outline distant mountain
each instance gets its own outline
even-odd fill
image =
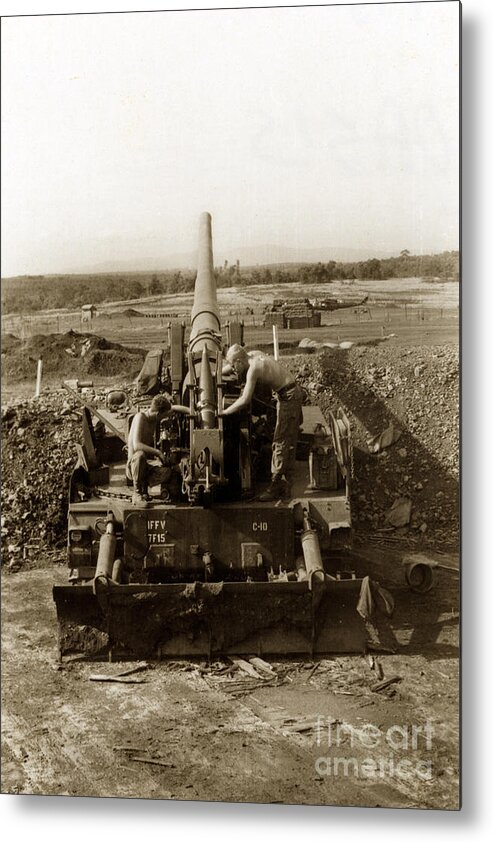
[[[277,245],[267,244],[256,247],[239,247],[226,253],[220,249],[214,250],[214,262],[216,266],[223,266],[226,259],[230,265],[239,260],[242,266],[295,263],[313,263],[334,261],[341,262],[356,262],[374,258],[384,258],[393,256],[393,253],[380,250],[347,248],[326,246],[313,249],[300,249]],[[78,268],[73,270],[76,273],[133,272],[143,272],[179,269],[195,269],[197,265],[197,252],[189,252],[158,256],[151,258],[138,258],[107,261]]]
[[[264,245],[259,247],[247,248],[238,248],[235,253],[224,257],[219,253],[215,258],[215,263],[223,263],[225,258],[234,263],[238,258],[241,264],[251,266],[257,264],[261,265],[287,263],[313,263],[334,261],[341,262],[363,261],[374,257],[379,258],[390,257],[393,253],[375,249],[360,249],[328,246],[311,249],[302,249],[290,247],[273,245]]]

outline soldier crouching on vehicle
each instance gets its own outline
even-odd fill
[[[271,482],[268,488],[258,499],[263,502],[290,497],[295,467],[296,449],[300,425],[302,421],[302,390],[295,382],[291,373],[272,357],[257,351],[247,352],[242,346],[235,344],[230,347],[226,355],[227,366],[222,371],[227,374],[228,368],[235,372],[240,379],[246,377],[244,389],[239,398],[222,412],[223,417],[237,412],[251,402],[257,383],[270,387],[277,401],[277,412],[276,425],[272,445]]]
[[[147,487],[157,485],[166,485],[172,477],[173,469],[168,463],[168,456],[155,446],[155,442],[158,437],[160,421],[174,412],[189,414],[189,408],[182,406],[174,406],[163,394],[154,397],[148,410],[136,414],[132,421],[127,441],[128,455],[126,470],[126,478],[132,481],[134,491],[132,499],[132,505],[146,505],[149,500]],[[152,459],[160,461],[160,465],[152,464]]]

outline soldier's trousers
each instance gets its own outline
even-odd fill
[[[171,468],[160,465],[161,466],[154,465],[149,463],[143,451],[136,451],[126,466],[126,473],[127,479],[132,480],[134,489],[139,493],[146,494],[149,486],[155,486],[169,482],[172,474]]]
[[[271,466],[272,482],[277,482],[284,477],[290,486],[293,482],[296,456],[296,449],[300,426],[302,422],[302,389],[295,383],[292,388],[282,390],[281,395],[277,395],[277,418],[272,447],[272,462]]]

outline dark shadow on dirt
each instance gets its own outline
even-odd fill
[[[427,594],[416,594],[406,587],[403,560],[411,553],[428,551],[402,538],[402,543],[397,539],[389,546],[383,538],[381,545],[373,527],[369,523],[357,530],[355,565],[363,575],[367,573],[393,592],[396,600],[396,609],[390,624],[397,651],[423,655],[430,660],[458,657],[457,635],[459,588],[458,573],[434,569],[434,586]],[[427,478],[426,487],[415,493],[421,509],[436,502],[436,494],[442,491],[442,511],[446,516],[446,523],[458,523],[459,484],[457,478],[406,428],[402,421],[369,385],[357,379],[347,351],[333,352],[322,361],[324,383],[332,392],[330,403],[320,400],[323,409],[336,409],[339,405],[350,411],[370,434],[378,434],[392,422],[403,431],[396,448],[406,448],[406,473],[415,478]],[[384,456],[376,456],[360,448],[354,447],[354,464],[353,513],[357,527],[362,513],[358,493],[362,486],[373,489],[380,509],[386,510],[397,496],[409,495],[409,486],[404,486],[401,475],[393,470],[385,470],[385,482],[382,481],[383,467],[391,464],[395,454],[395,446]],[[458,546],[451,542],[441,548],[457,554]]]
[[[413,503],[434,502],[436,493],[442,492],[442,506],[449,523],[457,523],[458,515],[459,485],[457,477],[447,470],[405,425],[401,419],[394,414],[388,403],[381,399],[370,385],[357,379],[346,351],[332,351],[330,355],[322,355],[321,364],[324,374],[324,384],[332,390],[331,402],[323,401],[323,396],[317,396],[317,402],[321,403],[323,409],[335,409],[340,405],[350,411],[370,434],[375,435],[382,432],[391,422],[403,431],[397,446],[407,451],[405,466],[407,474],[413,477],[427,480],[426,489],[414,493]],[[382,471],[386,461],[395,458],[395,446],[380,454],[374,455],[357,447],[354,448],[354,462],[355,484],[353,498],[353,508],[356,521],[359,522],[358,477],[364,477],[364,486],[373,488],[377,494],[379,505],[384,509],[390,506],[395,497],[409,495],[409,489],[398,472],[386,472],[384,489],[382,479]],[[447,548],[455,552],[458,545],[452,544]],[[427,401],[426,392],[422,400]]]

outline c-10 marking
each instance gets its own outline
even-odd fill
[[[268,531],[268,523],[264,521],[265,522],[253,522],[252,525],[252,529],[254,532],[259,531]]]

